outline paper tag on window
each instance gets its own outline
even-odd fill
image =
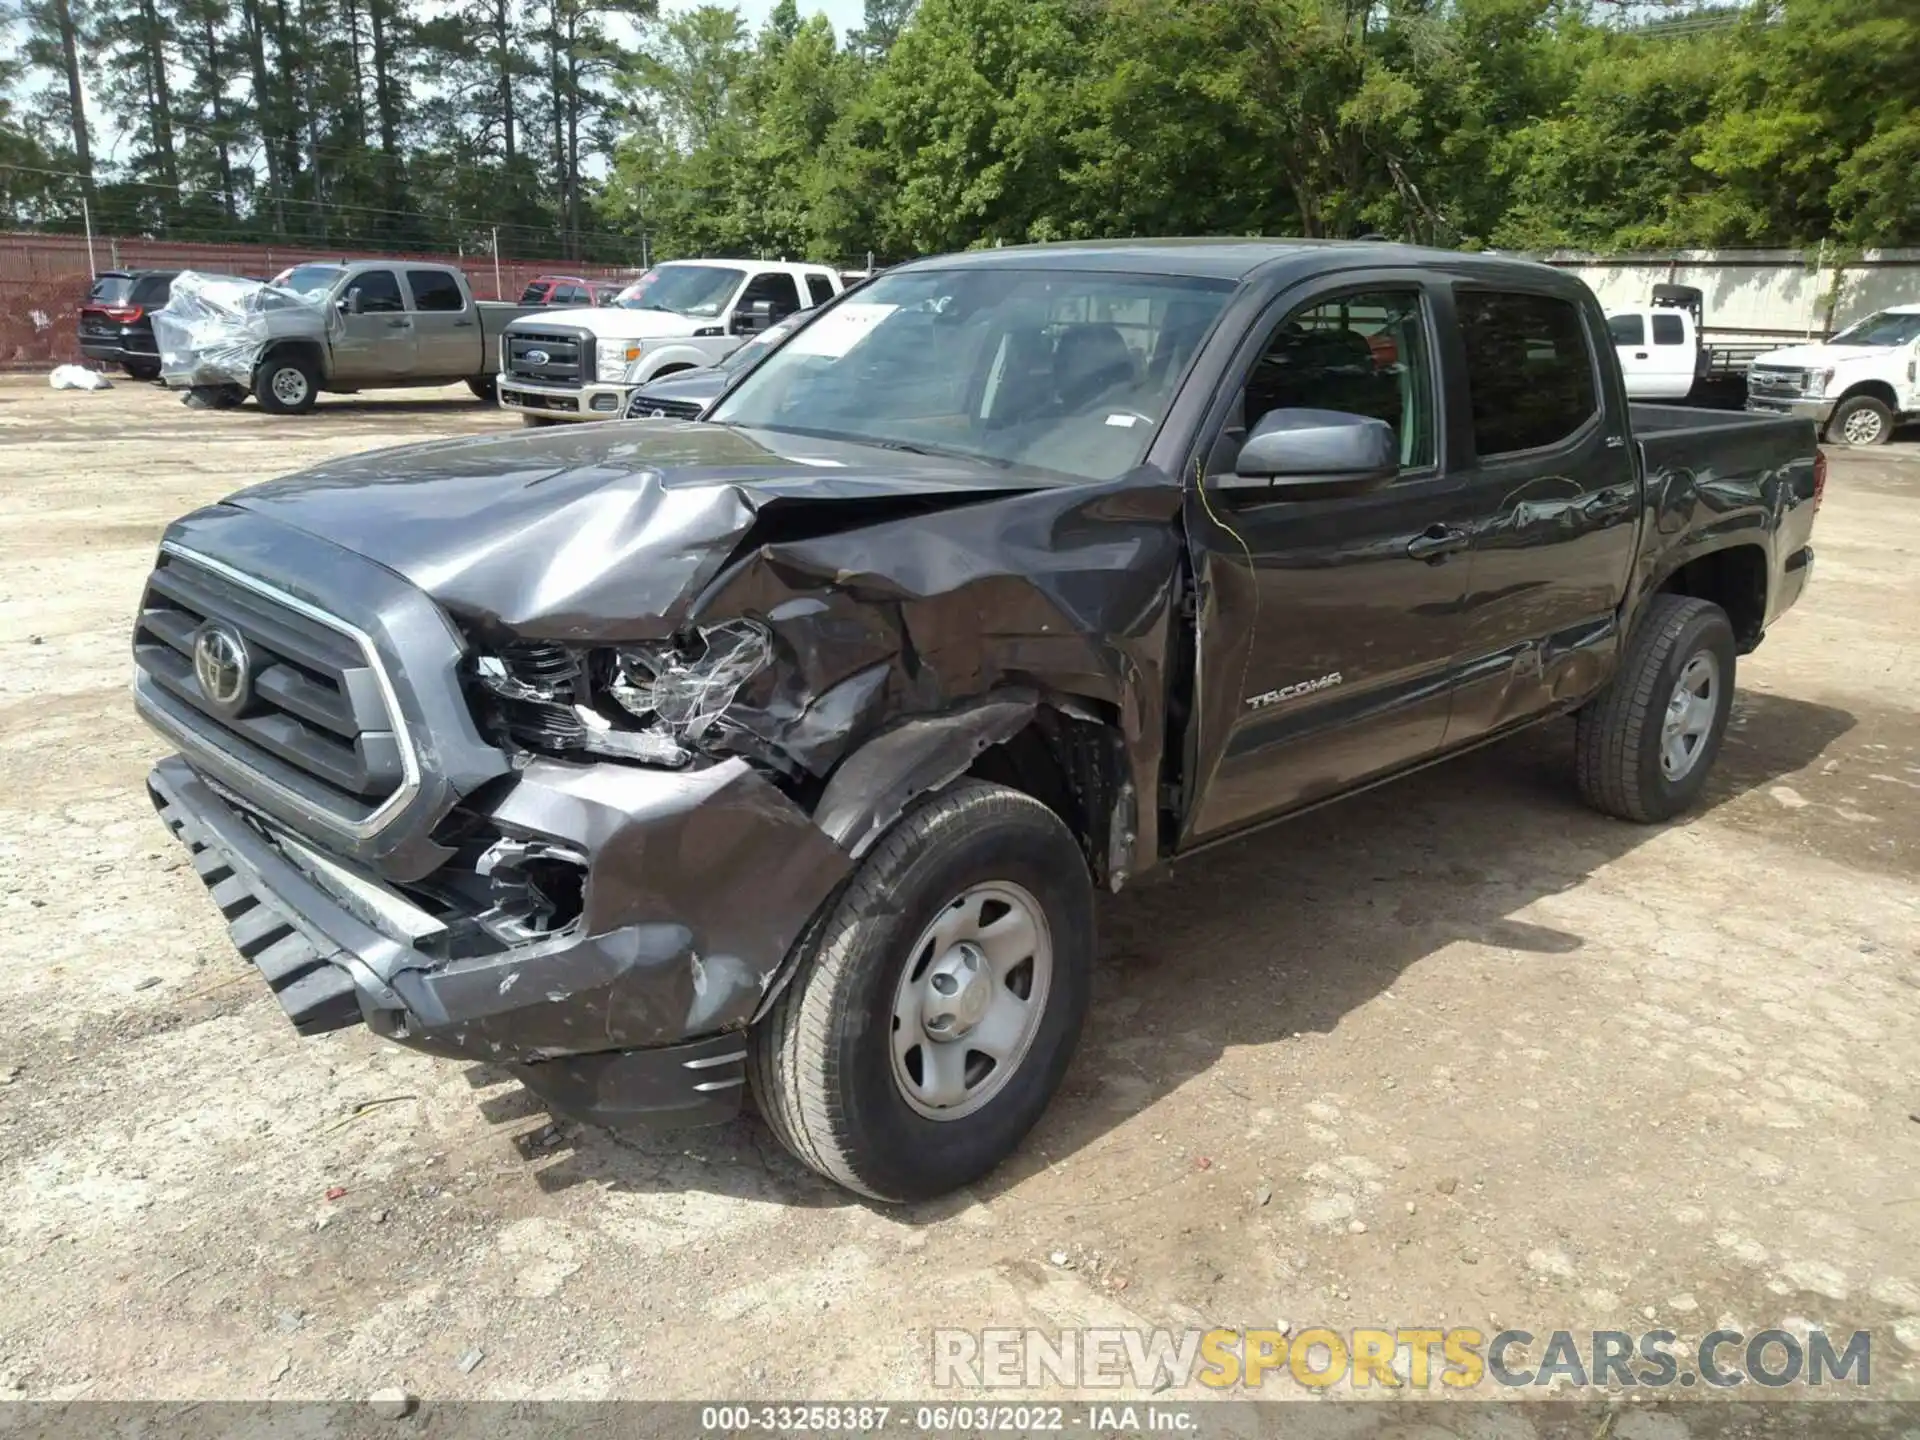
[[[879,322],[899,307],[887,304],[845,302],[803,327],[786,348],[793,354],[826,356],[836,358],[843,356],[868,335]]]
[[[1128,428],[1140,422],[1141,417],[1132,414],[1116,413],[1106,416],[1105,424],[1109,426]]]

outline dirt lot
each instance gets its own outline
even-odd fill
[[[1920,447],[1834,456],[1812,590],[1749,662],[1708,808],[1683,825],[1637,829],[1583,811],[1570,788],[1570,726],[1552,727],[1247,842],[1107,905],[1093,1025],[1063,1095],[1014,1164],[957,1201],[899,1212],[861,1205],[800,1170],[754,1122],[648,1142],[553,1125],[512,1083],[349,1033],[302,1041],[228,945],[212,905],[149,809],[140,781],[161,747],[129,707],[127,625],[164,521],[241,485],[333,454],[510,424],[456,391],[326,403],[305,419],[191,412],[146,386],[69,396],[13,376],[0,381],[0,1266],[0,1385],[33,1397],[355,1397],[395,1384],[429,1397],[925,1396],[934,1326],[1385,1324],[1650,1329],[1872,1328],[1875,1391],[1920,1394],[1920,646]]]

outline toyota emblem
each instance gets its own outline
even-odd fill
[[[523,353],[523,358],[530,364],[541,366],[549,364],[551,358],[549,352],[541,349],[529,349]]]
[[[195,634],[193,649],[194,672],[204,697],[217,708],[232,714],[244,706],[250,694],[251,662],[244,640],[233,628],[219,621],[208,621]]]

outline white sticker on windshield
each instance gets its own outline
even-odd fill
[[[843,356],[862,340],[882,320],[899,307],[888,304],[849,302],[838,306],[804,327],[786,347],[788,354],[821,355],[836,358]]]
[[[1128,428],[1140,422],[1140,417],[1132,414],[1116,413],[1106,416],[1105,424],[1109,426]]]
[[[783,457],[795,462],[811,466],[826,468],[845,468],[845,462],[835,459],[794,455]]]

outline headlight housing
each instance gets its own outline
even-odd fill
[[[471,673],[484,704],[483,726],[508,740],[541,752],[582,751],[645,763],[680,767],[696,758],[693,747],[712,736],[743,686],[773,660],[772,632],[759,621],[739,618],[700,628],[693,640],[586,650],[548,642],[500,647],[475,656]]]
[[[1817,397],[1823,396],[1835,372],[1831,367],[1810,369],[1807,371],[1806,386],[1806,395]]]
[[[603,384],[625,381],[628,366],[641,357],[643,346],[638,340],[600,339],[596,341],[596,379]]]

